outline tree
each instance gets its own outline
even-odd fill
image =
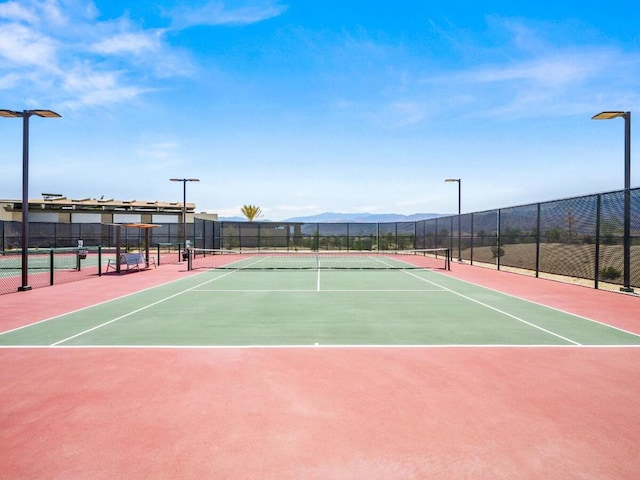
[[[244,205],[241,209],[242,214],[247,218],[249,222],[251,222],[256,219],[262,216],[262,211],[260,207],[252,205]]]

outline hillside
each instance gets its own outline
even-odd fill
[[[390,213],[382,214],[360,213],[344,213],[327,212],[310,216],[294,217],[283,220],[284,222],[321,223],[374,223],[397,222],[411,222],[438,217],[447,215],[433,213],[419,213],[408,215]],[[219,221],[247,221],[242,217],[220,217]],[[261,219],[259,221],[268,222],[271,220]]]

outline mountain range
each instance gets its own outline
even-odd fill
[[[374,223],[397,222],[411,222],[450,215],[448,214],[426,213],[417,213],[409,215],[390,213],[382,214],[360,213],[344,213],[327,212],[310,216],[294,217],[283,220],[283,222],[323,223]],[[219,217],[219,221],[246,221],[246,217]],[[268,222],[271,220],[263,219],[258,221]]]

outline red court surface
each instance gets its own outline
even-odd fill
[[[370,348],[311,348],[178,349],[108,348],[2,348],[0,356],[0,478],[84,478],[357,479],[501,478],[634,479],[640,468],[640,348],[549,347],[537,348],[496,347]],[[0,297],[0,331],[184,276],[180,266],[164,266],[155,270],[102,278]],[[453,265],[452,275],[568,310],[587,311],[591,317],[638,331],[640,298],[460,265]]]

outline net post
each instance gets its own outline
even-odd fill
[[[190,248],[185,249],[185,250],[187,254],[187,270],[190,271],[192,270],[192,252]]]
[[[99,277],[102,276],[102,246],[100,245],[98,245],[98,275]]]

